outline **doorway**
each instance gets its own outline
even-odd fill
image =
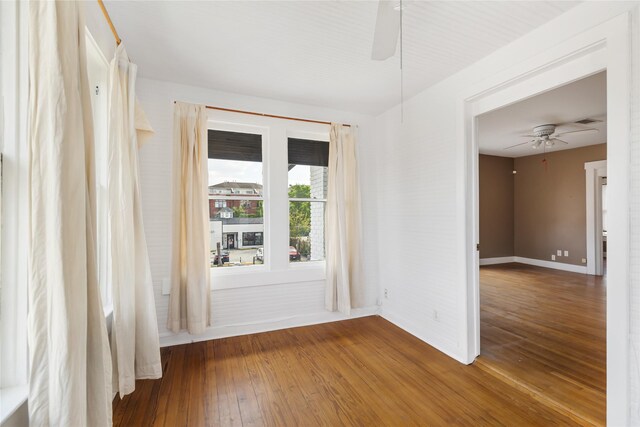
[[[477,117],[487,112],[519,101],[602,71],[607,70],[608,147],[607,234],[607,279],[610,285],[607,290],[606,313],[607,371],[607,422],[615,425],[627,423],[629,399],[628,380],[629,353],[626,346],[629,334],[629,309],[627,297],[629,290],[629,199],[626,185],[629,181],[629,152],[630,94],[629,41],[630,27],[627,15],[622,14],[556,45],[553,51],[547,51],[505,71],[500,75],[479,84],[464,95],[460,116],[465,124],[463,135],[466,144],[462,151],[464,167],[460,173],[465,190],[465,203],[460,205],[460,216],[465,228],[460,237],[465,246],[467,269],[461,274],[465,277],[466,287],[465,292],[467,304],[465,330],[465,361],[471,364],[480,353],[480,289],[478,239],[479,235],[478,212],[478,171],[477,156],[478,152]]]
[[[227,242],[227,249],[236,249],[236,243],[237,237],[236,239],[237,233],[227,233],[226,244]]]
[[[507,106],[486,113],[477,117],[479,152],[480,322],[481,349],[476,364],[509,384],[526,388],[530,394],[541,402],[579,421],[603,425],[606,421],[606,293],[603,279],[587,275],[587,205],[594,206],[595,240],[602,242],[602,175],[606,174],[607,140],[607,115],[606,72],[603,71]],[[587,190],[593,188],[593,200],[587,203]],[[592,174],[589,165],[598,165],[600,173]]]

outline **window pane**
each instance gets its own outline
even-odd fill
[[[328,142],[288,138],[288,194],[290,199],[289,212],[290,237],[289,258],[291,262],[308,261],[320,261],[325,259],[324,246],[324,237],[325,201],[327,194],[327,178]],[[294,199],[312,199],[307,201]]]
[[[262,247],[264,240],[263,201],[254,199],[245,199],[241,200],[225,200],[227,206],[222,208],[214,208],[215,214],[210,216],[211,250],[211,266],[232,266],[251,265],[262,262],[263,256],[256,251]],[[210,199],[210,207],[215,205],[220,200]],[[217,262],[220,257],[222,262]],[[218,254],[218,247],[221,253]]]
[[[324,230],[325,202],[297,201],[291,201],[289,210],[290,234],[290,239],[289,258],[291,262],[306,261],[320,261],[325,259],[324,244]]]
[[[211,262],[212,267],[225,267],[251,265],[263,262],[262,246],[264,241],[264,214],[261,135],[257,135],[209,130],[209,152],[208,167]]]

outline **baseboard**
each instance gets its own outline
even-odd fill
[[[463,364],[468,364],[461,355],[452,350],[451,345],[455,346],[455,343],[451,342],[449,344],[433,336],[427,336],[424,332],[419,330],[418,326],[414,323],[402,317],[383,308],[380,316],[417,338],[439,351]]]
[[[511,263],[515,262],[515,257],[513,256],[507,256],[505,257],[504,257],[481,258],[479,261],[481,266],[488,265],[494,265],[498,264]]]
[[[375,306],[363,308],[352,309],[349,316],[335,312],[324,312],[307,315],[284,318],[249,324],[230,325],[213,327],[209,328],[201,335],[190,335],[185,331],[178,334],[167,332],[160,334],[160,346],[163,347],[224,338],[278,330],[344,320],[380,314],[380,307]]]
[[[534,259],[514,256],[514,262],[554,269],[572,272],[578,273],[587,274],[587,267],[578,265],[569,264],[553,261]]]
[[[480,266],[493,265],[509,263],[518,263],[542,267],[566,271],[578,273],[587,274],[587,267],[583,266],[564,263],[553,261],[542,260],[523,257],[515,256],[509,256],[507,257],[485,258],[479,260],[480,262]]]

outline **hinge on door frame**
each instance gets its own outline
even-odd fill
[[[480,245],[478,242],[476,245],[476,250],[479,251],[480,249]]]

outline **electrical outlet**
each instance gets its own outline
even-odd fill
[[[557,254],[555,255],[559,256],[562,256],[562,250],[557,250]]]
[[[567,257],[569,256],[569,251],[565,250],[564,252],[564,256]]]
[[[585,264],[586,264],[587,261],[586,258],[582,258],[582,263]]]
[[[171,286],[170,285],[170,279],[168,278],[163,278],[162,281],[162,295],[169,295]]]
[[[551,255],[551,260],[554,261],[556,260],[556,255],[554,254]]]
[[[384,291],[384,298],[387,299],[388,299],[388,289],[385,288]]]

